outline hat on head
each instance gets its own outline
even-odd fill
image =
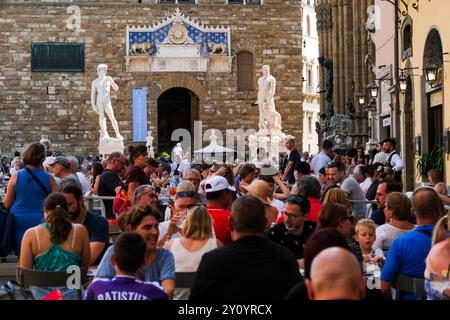
[[[231,186],[225,178],[221,176],[210,176],[205,182],[205,192],[208,193],[222,191],[227,189],[231,191],[236,191],[235,187]]]
[[[244,188],[248,190],[248,194],[254,196],[258,198],[266,205],[273,206],[272,203],[271,199],[270,199],[272,195],[272,190],[269,184],[266,182],[262,180],[254,180],[250,185],[250,186]]]
[[[53,162],[49,164],[52,167],[59,163],[64,167],[68,169],[72,168],[71,167],[71,164],[70,160],[69,160],[65,157],[60,156],[60,157],[55,158]]]

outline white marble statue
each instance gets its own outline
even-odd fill
[[[154,137],[152,135],[151,131],[148,131],[148,135],[146,139],[146,144],[148,155],[150,158],[154,158],[154,154],[153,143]]]
[[[265,130],[270,131],[281,131],[282,127],[281,124],[281,117],[279,113],[275,110],[274,98],[276,87],[276,81],[274,77],[270,75],[270,68],[267,64],[262,67],[263,76],[259,78],[258,83],[258,99],[257,103],[259,107],[259,131]]]
[[[109,138],[109,135],[107,131],[105,113],[107,114],[111,122],[115,132],[117,138],[123,141],[123,138],[119,132],[118,124],[115,118],[111,102],[110,91],[111,86],[116,92],[118,90],[118,86],[110,76],[106,76],[108,66],[105,64],[98,64],[97,70],[98,78],[92,82],[91,91],[91,101],[92,107],[95,112],[99,114],[99,118],[100,132],[101,133],[100,140]]]

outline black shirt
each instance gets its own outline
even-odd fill
[[[254,301],[263,300],[282,300],[293,286],[302,279],[298,269],[298,264],[293,255],[289,250],[261,236],[247,236],[239,239],[221,248],[205,253],[198,268],[190,294],[190,300],[205,302],[206,301],[216,301],[231,300],[235,301],[248,300]]]
[[[137,166],[133,166],[130,170],[128,174],[128,179],[127,177],[126,183],[127,187],[131,182],[138,182],[140,186],[141,185],[145,185],[150,184],[149,178],[141,168]]]
[[[269,229],[267,233],[267,238],[287,248],[294,254],[297,259],[303,259],[304,253],[304,247],[307,241],[315,229],[317,223],[310,221],[305,221],[304,223],[303,232],[299,235],[295,235],[288,232],[284,223],[280,223]]]
[[[103,255],[109,246],[109,226],[107,220],[103,216],[87,212],[83,225],[85,226],[88,232],[90,242],[101,242],[105,243],[105,247],[102,253],[93,265],[98,265],[102,259]]]
[[[290,184],[294,184],[295,182],[294,172],[294,168],[297,162],[298,162],[302,159],[301,158],[299,151],[297,149],[293,149],[289,154],[288,162],[293,162],[293,165],[287,175],[287,179]]]
[[[98,192],[98,196],[116,196],[115,190],[118,186],[122,186],[122,182],[118,174],[106,168],[100,176]],[[106,214],[109,219],[115,217],[112,207],[113,205],[113,200],[103,200],[105,207]]]

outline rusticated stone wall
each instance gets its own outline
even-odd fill
[[[224,0],[197,1],[195,5],[156,4],[138,0],[52,2],[3,0],[0,4],[0,152],[7,153],[23,148],[27,143],[41,139],[41,135],[47,135],[56,151],[71,152],[97,153],[99,133],[98,117],[92,110],[90,103],[91,81],[96,78],[96,66],[101,62],[109,65],[108,74],[112,76],[120,88],[118,92],[112,91],[113,107],[126,145],[132,142],[132,88],[148,87],[148,126],[157,136],[157,100],[162,91],[181,84],[199,96],[198,120],[203,120],[204,129],[215,128],[223,131],[228,128],[257,129],[258,117],[258,108],[250,105],[256,100],[257,88],[248,92],[238,92],[236,62],[234,58],[231,73],[147,73],[125,72],[125,30],[127,25],[150,25],[173,13],[177,7],[186,15],[206,25],[222,25],[231,27],[231,45],[234,57],[239,51],[245,50],[254,53],[255,69],[255,87],[261,73],[256,71],[264,64],[269,64],[277,81],[276,100],[277,111],[281,113],[284,132],[296,136],[301,146],[302,124],[301,37],[301,1],[265,0],[263,5],[226,5]],[[85,71],[81,73],[43,72],[31,72],[31,46],[32,42],[76,42],[85,44]],[[66,29],[67,9],[70,5],[78,5],[81,10],[81,25],[79,30]],[[113,132],[108,120],[108,131]]]

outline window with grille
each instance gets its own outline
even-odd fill
[[[254,89],[254,73],[253,58],[253,54],[245,51],[238,53],[237,58],[237,85],[238,91],[250,91]]]

